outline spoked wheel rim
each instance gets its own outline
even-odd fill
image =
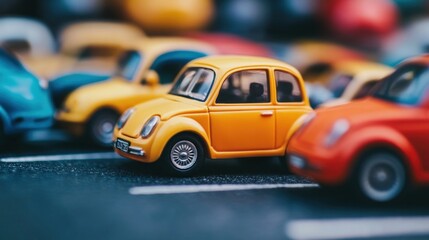
[[[370,198],[376,201],[387,201],[391,200],[401,193],[405,183],[405,173],[401,163],[397,161],[392,161],[389,155],[378,155],[378,157],[373,160],[368,162],[364,165],[360,181],[362,188],[363,192]]]
[[[191,142],[187,140],[183,140],[178,142],[172,147],[170,155],[170,159],[174,167],[181,170],[187,170],[193,167],[197,161],[198,157],[198,152],[197,148],[194,143]]]

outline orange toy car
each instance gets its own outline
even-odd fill
[[[169,93],[163,97],[148,101],[131,108],[122,115],[114,131],[115,151],[122,156],[135,160],[148,163],[160,160],[168,172],[178,175],[190,175],[196,172],[204,163],[205,158],[217,159],[268,156],[285,156],[287,142],[297,127],[295,121],[311,111],[301,76],[297,70],[285,63],[267,58],[240,56],[213,56],[198,59],[191,62],[183,68]]]
[[[375,201],[389,201],[399,196],[409,184],[414,185],[429,184],[429,55],[425,55],[410,59],[404,62],[392,73],[375,86],[371,96],[361,100],[340,106],[318,110],[314,114],[310,114],[302,120],[303,124],[293,137],[288,146],[288,161],[292,171],[297,174],[309,177],[323,184],[330,185],[343,185],[351,183],[358,189],[363,196]]]

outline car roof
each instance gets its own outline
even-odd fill
[[[76,50],[89,44],[110,45],[116,45],[125,47],[130,45],[136,39],[145,37],[145,33],[137,27],[131,24],[119,22],[101,22],[81,22],[72,24],[64,27],[60,35],[60,39],[62,50],[68,52]]]
[[[364,71],[366,72],[369,71],[379,71],[388,72],[392,70],[392,68],[388,66],[376,62],[361,60],[348,60],[344,61],[341,61],[334,64],[335,70],[345,72],[351,74],[357,74]]]
[[[228,69],[226,70],[242,67],[258,67],[265,66],[285,68],[296,74],[300,75],[298,71],[292,66],[284,62],[274,59],[262,57],[249,56],[235,55],[219,55],[215,56],[210,56],[197,59],[191,62],[190,65],[204,65],[219,69]]]

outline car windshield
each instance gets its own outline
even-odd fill
[[[345,90],[352,80],[353,78],[353,76],[345,74],[336,74],[331,80],[329,84],[328,88],[332,93],[335,98],[337,98],[341,97]]]
[[[170,92],[170,94],[181,96],[193,99],[200,101],[205,101],[210,92],[213,82],[214,82],[215,74],[213,70],[205,68],[189,68],[182,73],[178,79]]]
[[[398,69],[391,75],[385,78],[380,84],[376,85],[372,94],[375,97],[400,104],[415,105],[419,104],[421,100],[428,91],[429,83],[429,70],[427,67],[418,65],[409,65]]]
[[[138,52],[134,51],[130,51],[125,53],[124,54],[121,58],[120,58],[116,75],[117,76],[121,77],[129,81],[132,81],[137,73],[138,70],[143,60],[143,56]]]

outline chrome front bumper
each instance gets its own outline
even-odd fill
[[[137,156],[145,156],[145,152],[141,147],[137,147],[129,145],[127,149],[126,150],[117,146],[117,140],[114,140],[113,143],[113,147],[118,150],[125,153]]]

